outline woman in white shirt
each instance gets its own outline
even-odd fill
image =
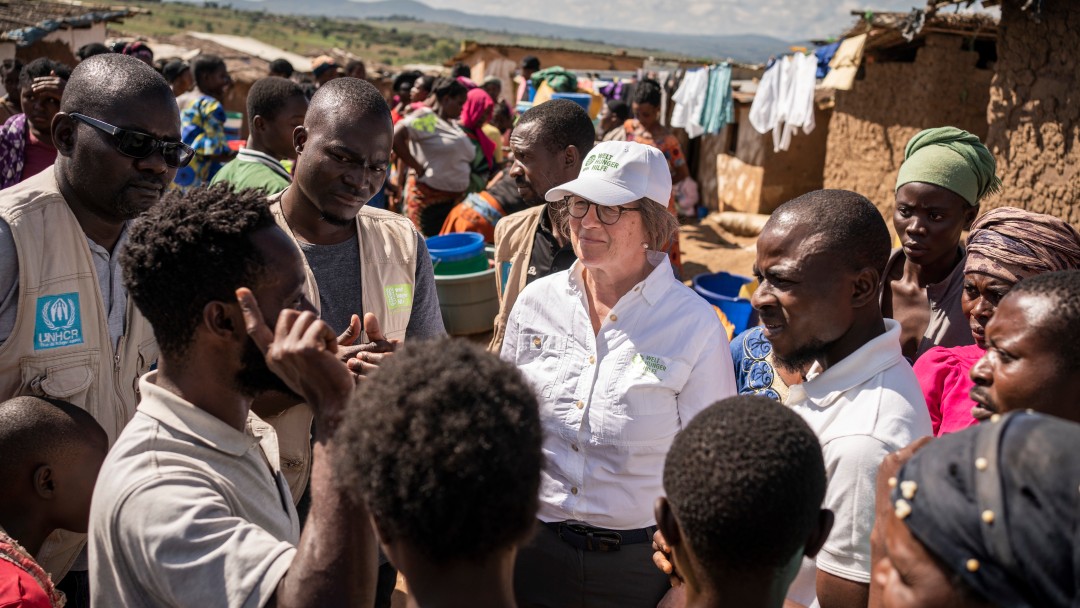
[[[435,82],[433,93],[436,99],[431,108],[423,107],[410,114],[395,126],[393,150],[409,170],[404,192],[405,213],[424,236],[437,236],[450,210],[462,199],[470,183],[471,166],[477,152],[468,134],[455,122],[461,115],[468,93],[464,86],[455,80],[442,78]]]
[[[603,142],[587,155],[578,178],[546,193],[548,202],[563,201],[562,220],[578,259],[569,270],[536,280],[522,292],[510,316],[501,357],[516,364],[538,392],[545,437],[537,537],[519,554],[514,587],[520,606],[655,606],[668,588],[667,578],[652,565],[653,502],[662,492],[662,463],[675,434],[702,409],[737,392],[726,336],[712,307],[675,278],[667,255],[659,250],[669,242],[678,226],[666,207],[671,191],[671,178],[664,155],[653,147],[633,142]]]

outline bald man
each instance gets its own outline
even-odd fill
[[[798,197],[775,210],[760,235],[754,271],[761,283],[752,298],[779,367],[802,376],[805,382],[791,387],[784,403],[805,419],[821,441],[829,481],[823,506],[835,514],[835,524],[816,560],[806,559],[787,596],[790,603],[823,608],[866,606],[870,579],[870,534],[874,519],[874,492],[877,468],[886,455],[931,432],[930,419],[917,381],[899,346],[900,324],[882,317],[878,294],[880,280],[889,256],[889,232],[873,203],[852,191],[820,190]]]
[[[305,296],[334,331],[342,335],[342,358],[351,358],[350,367],[356,371],[378,356],[366,351],[376,342],[427,339],[446,335],[437,298],[431,261],[424,240],[404,216],[364,206],[383,185],[389,165],[393,128],[388,105],[375,87],[366,81],[345,77],[323,83],[312,99],[302,128],[295,130],[293,142],[298,155],[292,186],[272,198],[271,210],[282,229],[294,239],[304,255],[307,274]],[[264,399],[255,405],[255,411],[273,425],[278,433],[283,470],[303,514],[307,501],[300,501],[310,479],[312,410],[305,404],[290,405],[282,399]],[[380,599],[393,589],[392,572],[387,564],[380,576]],[[379,333],[373,336],[370,317],[361,329],[359,319],[371,313],[377,321]]]
[[[159,354],[152,329],[136,308],[128,302],[117,255],[125,245],[129,221],[158,202],[177,170],[191,158],[191,149],[180,143],[180,124],[176,102],[169,84],[150,67],[133,57],[106,53],[83,61],[73,70],[51,127],[58,156],[54,166],[0,194],[0,370],[0,400],[23,394],[62,398],[88,411],[104,428],[111,444],[136,411],[138,377],[150,369]],[[76,560],[85,542],[85,536],[57,533],[45,541],[37,558],[57,582],[72,568],[85,575],[85,559]],[[143,134],[141,138],[115,137],[115,130]]]

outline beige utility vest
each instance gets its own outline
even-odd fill
[[[497,356],[500,352],[510,312],[519,294],[526,287],[534,239],[541,220],[541,214],[547,209],[546,205],[538,205],[512,214],[501,219],[496,225],[494,262],[496,270],[496,279],[500,302],[499,312],[494,322],[493,336],[488,349]]]
[[[103,300],[86,236],[57,187],[52,167],[0,194],[0,217],[9,224],[17,251],[19,271],[17,315],[12,333],[0,347],[0,401],[24,394],[65,400],[88,411],[106,431],[111,446],[135,412],[138,400],[138,378],[157,361],[158,350],[151,326],[128,298],[124,334],[113,351]],[[36,558],[57,582],[61,579],[85,544],[85,535],[58,531],[46,540]]]
[[[386,339],[404,339],[411,315],[417,258],[416,233],[411,222],[401,215],[378,209],[362,207],[356,218],[361,266],[361,293],[363,312],[375,314]],[[309,480],[311,468],[311,427],[314,413],[307,404],[298,404],[273,417],[264,419],[277,431],[282,472],[289,483],[294,502],[298,502]],[[318,285],[304,255],[305,277],[305,297],[318,309],[320,303]],[[283,192],[270,197],[272,204],[270,209],[279,226],[295,241],[296,237],[285,218],[280,202]],[[370,343],[368,336],[362,332],[358,343]]]

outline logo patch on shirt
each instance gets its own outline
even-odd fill
[[[641,376],[650,375],[658,380],[662,380],[662,374],[667,371],[667,367],[659,357],[639,353],[634,355],[631,361],[631,366],[637,376]]]
[[[412,286],[408,284],[397,284],[384,286],[384,294],[388,310],[392,312],[400,309],[411,308],[413,299],[413,293]]]
[[[82,333],[79,293],[64,294],[38,297],[36,308],[38,313],[35,324],[34,350],[40,350],[80,344],[84,343],[84,337]]]

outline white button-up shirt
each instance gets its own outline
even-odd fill
[[[805,559],[799,574],[789,589],[788,598],[802,605],[816,607],[816,570],[821,570],[847,580],[864,583],[871,581],[870,536],[874,521],[877,468],[885,456],[932,432],[929,415],[920,386],[909,363],[903,358],[899,341],[900,325],[895,320],[885,319],[886,332],[870,341],[831,367],[824,369],[816,362],[806,375],[807,382],[791,387],[786,401],[813,429],[822,445],[828,483],[823,507],[833,510],[835,522],[826,542],[815,560]]]
[[[541,478],[539,519],[550,522],[572,520],[610,529],[624,530],[654,526],[653,501],[662,494],[662,473],[665,456],[677,432],[704,408],[737,392],[727,336],[712,306],[675,278],[666,254],[652,252],[649,259],[654,271],[619,300],[602,321],[597,335],[593,333],[580,261],[567,270],[537,280],[522,291],[510,316],[501,353],[502,359],[515,363],[537,391],[544,432],[545,466]]]

